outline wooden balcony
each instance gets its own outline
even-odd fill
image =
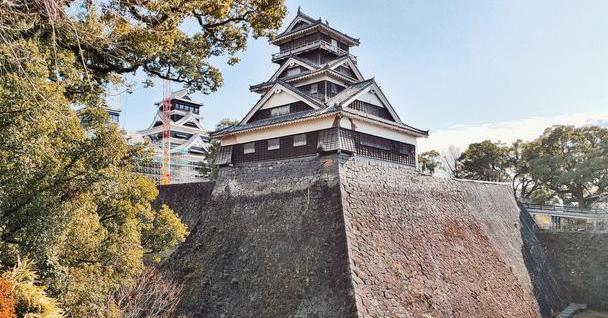
[[[272,62],[276,62],[288,57],[293,54],[303,53],[304,52],[319,48],[323,49],[327,51],[332,52],[340,56],[347,54],[349,54],[352,59],[356,61],[356,57],[348,53],[348,51],[342,49],[337,46],[334,46],[327,42],[323,40],[317,40],[312,42],[306,43],[288,50],[283,51],[276,53],[272,55]]]

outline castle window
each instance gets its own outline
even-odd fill
[[[174,137],[186,139],[190,137],[189,136],[184,134],[178,133],[176,132],[174,135]]]
[[[279,138],[274,138],[276,139],[272,139],[268,140],[268,150],[275,150],[280,148],[280,142]]]
[[[299,67],[295,67],[295,68],[288,69],[287,72],[287,76],[290,76],[295,75],[299,73],[300,73],[300,69]]]
[[[360,143],[361,145],[389,151],[391,150],[390,143],[385,140],[381,139],[381,138],[369,135],[361,135]]]
[[[415,149],[413,145],[407,144],[401,144],[399,148],[399,152],[404,155],[413,156]]]
[[[316,83],[312,84],[311,83],[310,89],[310,93],[312,94],[316,94],[318,91],[318,84]]]
[[[290,112],[290,105],[286,105],[284,106],[272,108],[270,109],[270,113],[271,117],[283,115],[291,113]]]
[[[294,147],[303,146],[307,144],[306,134],[301,134],[299,135],[295,135],[293,145]]]
[[[330,83],[330,93],[333,94],[337,94],[337,88],[336,84],[332,83]]]
[[[245,154],[255,153],[255,142],[252,142],[244,144],[244,154]]]
[[[331,39],[331,45],[334,50],[337,50],[338,44],[336,40],[335,39]]]

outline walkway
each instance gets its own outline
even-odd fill
[[[543,230],[576,231],[586,230],[589,231],[608,231],[608,210],[602,209],[581,209],[574,207],[559,205],[547,205],[524,203],[520,202],[520,206],[533,216],[539,228]]]

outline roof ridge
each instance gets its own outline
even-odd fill
[[[298,17],[299,16],[314,22],[317,21],[321,22],[321,18],[317,19],[316,19],[311,16],[306,14],[301,10],[301,6],[299,4],[297,11],[296,16],[294,19]]]
[[[336,33],[342,36],[351,41],[356,45],[359,45],[359,39],[351,36],[332,27],[327,23],[323,23],[321,18],[316,19],[302,12],[300,6],[296,15],[285,30],[274,37],[275,38],[270,41],[273,42],[282,37],[314,27],[319,26],[325,27],[331,31]],[[295,20],[296,20],[300,17],[310,22],[308,23],[310,24],[302,28],[296,29],[290,29]]]
[[[352,63],[356,62],[352,59],[351,54],[347,53],[345,53],[331,61],[327,62],[326,65],[330,65],[330,67],[332,67],[336,65],[339,61],[346,59],[351,60]]]

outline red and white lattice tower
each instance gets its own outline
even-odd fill
[[[162,158],[161,175],[160,184],[162,185],[171,184],[171,158],[170,149],[171,145],[170,142],[171,120],[171,86],[169,80],[163,80],[163,99],[161,103],[162,111]]]

